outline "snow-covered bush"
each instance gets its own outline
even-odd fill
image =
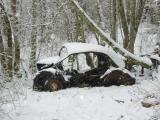
[[[16,105],[20,104],[20,102],[23,98],[23,101],[26,97],[26,93],[25,88],[23,83],[22,85],[22,81],[17,79],[13,79],[12,82],[6,82],[4,81],[0,83],[0,118],[5,119],[12,119],[9,114],[15,109],[16,109]]]

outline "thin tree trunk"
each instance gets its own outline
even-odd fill
[[[17,9],[16,8],[17,4],[17,0],[11,0],[11,8],[13,16],[13,29],[14,43],[14,72],[18,72],[20,65],[20,44],[18,38],[18,26],[17,28],[18,23],[18,19],[16,15],[17,13]]]
[[[131,12],[130,17],[130,40],[128,46],[127,50],[128,49],[131,53],[134,53],[134,45],[136,37],[135,24],[136,20],[135,22],[136,18],[135,20],[136,15],[135,17],[136,4],[136,0],[130,0],[130,12],[131,10],[130,14]]]
[[[5,61],[7,65],[6,66],[7,73],[8,77],[12,78],[11,77],[13,76],[12,72],[13,74],[13,64],[12,66],[13,60],[13,47],[12,36],[12,32],[10,22],[8,16],[8,15],[3,4],[2,3],[1,1],[0,4],[2,19],[2,27],[3,25],[2,30],[3,32],[2,33],[4,36],[4,38],[7,44],[6,48],[3,49],[6,49],[6,56]]]
[[[116,18],[117,20],[116,15],[116,8],[117,4],[116,6],[116,0],[112,0],[112,8],[111,12],[112,10],[111,19],[111,34],[112,40],[113,38],[116,42]]]
[[[128,47],[129,39],[129,31],[127,22],[125,13],[123,4],[123,0],[117,0],[118,9],[119,13],[120,19],[121,22],[124,35],[123,47],[126,49]]]
[[[1,26],[2,24],[0,21],[0,64],[2,69],[2,71],[5,75],[6,68],[7,70],[6,59],[5,55],[4,44],[2,34],[2,30],[3,30]],[[1,16],[2,18],[2,13],[4,12],[0,11],[0,20],[1,22],[2,21]]]
[[[101,5],[101,1],[99,0],[97,0],[97,7],[99,20],[100,27],[103,29],[105,28],[105,23],[104,25],[105,19],[103,13],[102,6]]]
[[[82,19],[79,15],[79,13],[80,12],[76,11],[76,42],[85,42],[84,30],[83,17]]]
[[[31,49],[30,62],[30,66],[31,72],[32,74],[36,72],[36,57],[37,43],[36,45],[37,37],[37,30],[36,26],[34,26],[36,23],[37,11],[36,13],[37,4],[37,0],[33,0],[32,3],[32,24],[31,39]]]
[[[137,33],[139,25],[142,17],[143,11],[146,1],[147,0],[137,0],[137,2],[136,6],[137,4],[136,9],[136,15],[135,22],[136,20],[135,25],[135,30]]]
[[[61,1],[59,0],[57,1],[61,4],[59,5],[62,6],[60,10],[60,11],[63,10],[64,10],[64,15],[66,20],[65,21],[66,28],[67,36],[68,40],[72,40],[72,35],[71,31],[69,27],[71,27],[70,19],[68,15],[67,10],[63,4],[65,4]],[[70,6],[70,3],[68,3],[68,6]]]
[[[46,8],[47,10],[46,5],[46,0],[39,0],[40,3],[38,4],[40,4],[38,8],[40,12],[39,11],[40,15],[40,19],[39,17],[40,21],[40,24],[45,24],[46,22],[46,12],[47,12]],[[40,42],[39,45],[40,49],[44,48],[43,47],[42,43],[43,44],[44,42],[47,46],[48,40],[46,38],[46,31],[47,27],[44,25],[45,26],[40,26],[39,29],[39,36],[41,37],[39,41]]]
[[[5,59],[4,54],[4,49],[2,36],[1,32],[2,28],[0,28],[0,64],[3,69],[5,66],[5,61],[4,63]],[[0,18],[0,20],[1,20],[1,19]]]
[[[127,4],[126,11],[127,23],[130,23],[130,16],[131,12],[130,14],[131,10],[131,7],[130,2],[132,1],[128,0],[125,0],[126,6]],[[136,1],[137,0],[135,0],[135,1]]]
[[[131,10],[130,14],[131,12],[130,17],[130,41],[128,45],[128,49],[130,52],[134,53],[134,45],[136,38],[137,33],[138,31],[139,25],[141,21],[141,18],[142,16],[145,3],[146,0],[130,0],[130,5],[131,9],[129,10]]]

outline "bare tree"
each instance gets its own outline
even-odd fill
[[[8,72],[6,72],[9,77],[12,77],[13,73],[12,75],[13,69],[13,63],[12,65],[13,61],[13,46],[12,35],[12,31],[10,22],[7,11],[6,10],[4,6],[4,3],[2,1],[2,0],[0,2],[0,7],[1,9],[0,14],[2,21],[2,33],[4,37],[3,38],[6,42],[8,44],[4,45],[4,54],[6,55],[4,63],[6,63],[6,69],[4,69]]]
[[[123,3],[123,0],[118,0],[117,2],[119,14],[118,13],[120,20],[120,24],[122,25],[123,35],[124,33],[123,47],[126,48],[127,48],[129,41],[129,31],[126,17]]]
[[[5,67],[4,64],[5,66],[4,61],[5,57],[4,56],[4,49],[2,36],[1,31],[2,29],[0,27],[0,65],[4,67],[3,68]],[[1,19],[0,18],[0,20],[1,20]],[[2,71],[1,70],[1,72],[2,72]]]
[[[18,24],[19,24],[17,16],[17,0],[11,0],[11,5],[12,19],[12,26],[13,30],[14,42],[14,72],[18,72],[20,65],[20,44],[18,38]]]
[[[134,45],[136,37],[138,31],[139,25],[141,21],[142,16],[144,7],[146,0],[126,0],[126,4],[124,4],[123,0],[119,0],[117,1],[118,7],[118,13],[120,20],[119,20],[122,27],[122,29],[124,37],[123,43],[124,48],[125,48],[131,52],[134,53]]]
[[[36,7],[37,9],[37,2],[39,1],[35,0],[32,0],[32,9],[31,7],[32,11],[32,23],[31,38],[31,50],[30,61],[30,65],[31,73],[35,73],[36,71],[36,57],[37,43],[37,27],[35,26],[36,22],[37,14]]]
[[[116,36],[117,32],[116,34],[117,29],[116,25],[117,21],[117,7],[116,0],[111,0],[112,2],[112,7],[111,14],[112,12],[111,17],[111,36],[116,42]]]

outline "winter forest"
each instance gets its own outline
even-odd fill
[[[160,0],[0,0],[0,120],[90,120],[160,120]]]

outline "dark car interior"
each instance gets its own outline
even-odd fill
[[[75,54],[69,56],[61,62],[62,67],[63,65],[64,74],[67,75],[71,75],[70,79],[69,80],[71,85],[69,86],[77,86],[78,84],[78,87],[91,86],[101,86],[102,84],[102,82],[100,80],[100,76],[102,76],[109,67],[112,66],[117,67],[111,59],[106,55],[102,53],[88,52],[87,53],[83,53]]]

